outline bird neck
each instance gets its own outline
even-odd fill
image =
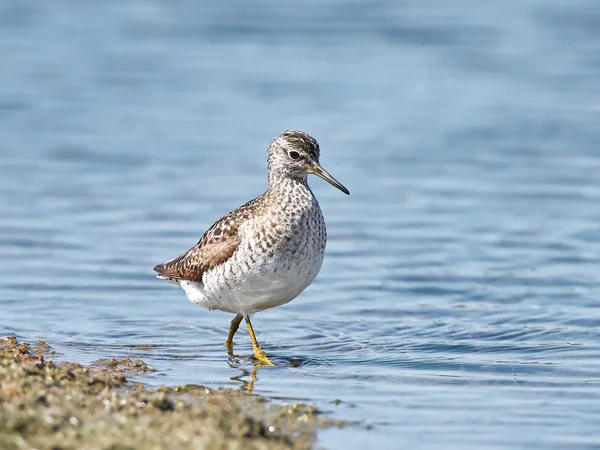
[[[295,177],[282,174],[276,171],[269,174],[268,185],[268,192],[273,193],[277,193],[286,195],[290,195],[294,192],[302,191],[309,193],[312,197],[312,192],[308,185],[307,177]]]

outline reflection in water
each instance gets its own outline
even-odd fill
[[[242,374],[229,378],[233,381],[241,383],[241,390],[249,393],[253,393],[255,383],[258,379],[257,374],[259,369],[266,365],[259,362],[260,361],[255,361],[251,371],[243,368],[237,367],[237,364],[231,362],[229,363],[230,367],[236,369],[241,370]],[[243,378],[250,376],[250,381]]]
[[[255,386],[255,382],[259,380],[257,376],[259,370],[265,367],[275,370],[283,368],[299,368],[312,362],[308,359],[288,358],[277,358],[277,362],[274,366],[267,364],[255,359],[253,355],[245,356],[236,355],[233,351],[233,346],[227,346],[229,355],[228,364],[230,368],[237,370],[241,370],[242,374],[229,378],[242,384],[241,390],[252,393]],[[243,361],[248,361],[252,362],[253,366],[250,370],[240,367]],[[323,364],[313,360],[312,363],[315,367]],[[263,385],[261,391],[268,391]],[[250,380],[243,379],[250,376]],[[283,377],[283,372],[279,372]]]
[[[252,394],[255,382],[258,380],[257,375],[259,369],[267,365],[257,360],[252,356],[248,357],[253,361],[253,367],[249,370],[240,367],[240,358],[247,359],[247,357],[242,357],[233,353],[233,346],[228,346],[228,350],[229,358],[228,363],[231,368],[241,370],[242,374],[229,378],[232,380],[242,384],[241,389],[242,390]],[[248,381],[244,378],[248,377],[250,375],[250,380]]]

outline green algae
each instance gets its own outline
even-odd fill
[[[312,448],[316,442],[315,433],[319,427],[342,426],[344,424],[322,416],[316,408],[299,403],[291,405],[273,405],[260,396],[223,389],[214,390],[203,386],[190,385],[152,389],[142,384],[128,381],[125,373],[146,373],[150,368],[142,361],[118,360],[112,358],[100,361],[88,368],[75,363],[49,361],[45,359],[53,354],[51,348],[41,341],[32,346],[12,338],[0,339],[0,448],[45,450],[90,449],[124,450],[129,449],[263,449]]]

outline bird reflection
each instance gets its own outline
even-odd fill
[[[228,363],[231,368],[241,370],[242,374],[229,378],[232,380],[241,383],[241,390],[249,393],[253,392],[255,382],[258,381],[257,373],[259,369],[266,365],[253,358],[252,359],[254,364],[252,369],[248,370],[239,366],[238,360],[245,357],[242,357],[233,353],[233,348],[229,346],[228,351],[230,359]],[[249,375],[250,380],[247,380]]]

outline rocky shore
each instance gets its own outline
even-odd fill
[[[103,364],[86,367],[76,363],[52,361],[52,350],[47,344],[39,341],[33,345],[22,343],[13,337],[0,338],[0,449],[107,449],[114,450],[137,449],[259,449],[313,448],[316,441],[316,430],[321,427],[340,426],[344,424],[322,416],[314,407],[301,404],[273,405],[260,396],[224,389],[215,390],[195,385],[156,388],[128,380],[127,375],[149,371],[148,366],[141,361],[107,359]]]

